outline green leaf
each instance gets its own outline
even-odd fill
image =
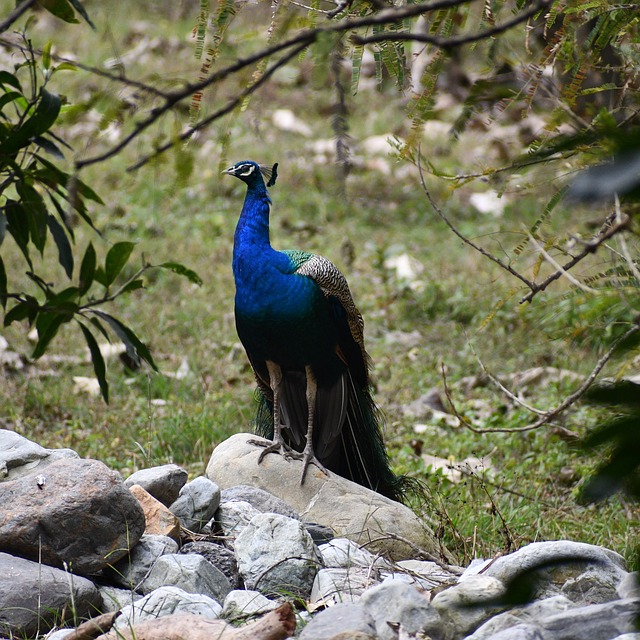
[[[51,66],[51,56],[52,40],[48,40],[42,50],[42,66],[45,70],[49,70]]]
[[[25,300],[19,302],[10,309],[6,314],[4,320],[4,326],[7,327],[14,322],[23,320],[28,318],[31,325],[38,311],[39,307],[37,300],[31,296],[25,296]]]
[[[57,220],[52,215],[48,215],[47,219],[47,223],[52,235],[58,249],[58,260],[61,266],[63,267],[68,278],[71,279],[73,274],[74,260],[69,240],[63,228]]]
[[[1,210],[0,213],[0,246],[1,246],[3,242],[6,235],[7,225],[7,219],[5,215]]]
[[[68,0],[39,0],[39,4],[52,14],[65,22],[77,24],[79,21],[76,17],[73,8],[69,3]]]
[[[8,104],[20,98],[22,98],[22,94],[16,91],[7,91],[0,99],[0,112]]]
[[[109,386],[106,377],[106,369],[105,362],[96,340],[91,332],[83,323],[79,322],[80,327],[83,333],[90,352],[93,366],[100,388],[103,399],[107,404],[109,401]]]
[[[84,7],[79,0],[69,0],[69,1],[75,9],[84,19],[95,32],[96,28],[94,24],[89,17],[87,12]]]
[[[8,85],[12,86],[21,92],[21,86],[19,81],[17,77],[9,72],[5,70],[0,70],[0,85]]]
[[[119,320],[103,311],[93,310],[94,313],[107,322],[125,346],[128,355],[133,362],[139,363],[141,357],[156,371],[158,370],[156,365],[147,346],[136,336],[134,332]]]
[[[136,290],[144,288],[144,281],[141,279],[135,279],[126,284],[119,292],[121,294],[127,293]]]
[[[125,241],[114,244],[107,254],[105,261],[105,274],[106,286],[110,286],[119,275],[126,264],[135,246],[135,243]]]
[[[36,145],[48,153],[59,159],[64,159],[64,155],[56,144],[51,141],[43,136],[35,136],[33,141]]]
[[[29,253],[29,228],[27,216],[21,204],[13,200],[8,200],[5,206],[5,214],[7,222],[7,229],[22,252],[31,269],[33,268]]]
[[[47,220],[48,212],[41,196],[34,187],[23,181],[19,181],[16,185],[16,189],[21,198],[24,215],[26,216],[30,234],[33,243],[42,255],[46,243],[47,233]]]
[[[96,269],[96,253],[92,243],[90,242],[86,250],[80,267],[79,282],[79,290],[81,296],[87,293],[93,283]]]
[[[57,305],[49,310],[39,312],[35,323],[38,334],[38,340],[32,354],[32,359],[37,359],[42,356],[62,325],[70,321],[78,310],[78,304],[70,302],[63,302],[55,304]]]
[[[157,264],[158,268],[167,269],[177,274],[185,277],[191,282],[199,286],[203,285],[203,281],[198,274],[194,271],[177,262],[173,262],[169,261],[158,265]]]
[[[6,310],[7,296],[8,291],[7,286],[7,276],[5,267],[1,255],[0,258],[0,305]]]

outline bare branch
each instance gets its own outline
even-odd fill
[[[530,244],[540,253],[540,255],[548,262],[564,277],[576,287],[587,293],[597,293],[596,290],[582,283],[558,263],[544,248],[534,237],[531,233],[527,233]]]
[[[364,37],[355,35],[351,38],[355,44],[361,45],[389,41],[410,41],[431,44],[439,48],[449,49],[486,39],[502,33],[524,22],[556,0],[539,0],[527,10],[507,21],[486,30],[464,36],[444,38],[428,34],[409,32],[386,32]]]
[[[37,0],[24,0],[23,2],[16,6],[10,14],[5,19],[0,22],[0,33],[2,33],[9,29],[23,14],[35,4]]]
[[[554,408],[547,411],[536,421],[528,425],[520,427],[503,427],[478,428],[471,425],[458,414],[453,404],[445,381],[445,392],[456,414],[460,419],[462,425],[475,433],[494,433],[498,432],[507,433],[525,432],[537,429],[548,424],[556,417],[578,401],[588,390],[593,384],[604,367],[611,358],[619,346],[640,330],[640,324],[633,324],[624,334],[615,340],[611,346],[598,360],[590,373],[579,387]]]
[[[424,192],[432,207],[453,233],[465,243],[481,254],[497,264],[502,268],[523,282],[529,289],[534,289],[536,285],[508,264],[503,261],[472,241],[461,233],[449,220],[435,202],[427,188],[422,169],[420,148],[418,151],[418,162],[417,164],[420,176],[421,184]]]
[[[586,257],[596,251],[600,245],[627,227],[629,222],[629,217],[625,214],[621,214],[621,219],[614,223],[615,213],[607,218],[598,232],[591,240],[584,243],[584,249],[540,283],[530,283],[531,291],[524,296],[520,301],[521,304],[525,302],[530,302],[537,293],[544,290],[553,282],[563,276],[563,274],[571,269]]]

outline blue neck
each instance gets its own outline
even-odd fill
[[[269,217],[271,201],[264,183],[260,180],[260,183],[248,185],[247,191],[242,210],[234,235],[234,265],[244,252],[257,249],[267,252],[271,250],[269,235]]]

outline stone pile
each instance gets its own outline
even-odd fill
[[[467,568],[456,567],[430,531],[409,509],[341,479],[311,468],[301,488],[299,464],[272,454],[257,466],[258,449],[248,443],[246,433],[234,436],[214,450],[205,475],[189,481],[186,472],[174,464],[142,470],[124,480],[99,461],[81,459],[71,450],[48,451],[10,431],[0,430],[0,638],[101,638],[174,639],[273,640],[295,636],[303,640],[584,640],[640,640],[633,624],[640,610],[640,587],[621,556],[605,548],[569,541],[537,542],[498,559],[476,560]]]

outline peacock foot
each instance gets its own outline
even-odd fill
[[[258,464],[260,464],[266,455],[270,453],[278,453],[283,456],[286,460],[303,460],[303,454],[294,450],[286,444],[282,438],[278,439],[274,439],[272,442],[261,440],[248,440],[248,443],[264,448],[258,459]]]
[[[313,464],[328,477],[329,473],[325,466],[318,460],[311,448],[305,448],[302,454],[303,468],[300,484],[303,486],[307,470],[310,464]]]

